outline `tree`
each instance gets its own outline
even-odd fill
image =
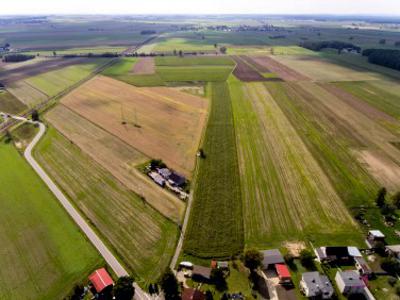
[[[179,50],[179,56],[182,57],[183,57],[183,51],[181,50]]]
[[[57,56],[57,55],[56,51],[53,51],[53,56]]]
[[[313,268],[314,266],[314,257],[312,253],[308,250],[307,249],[303,249],[300,253],[300,261],[303,266],[307,268]]]
[[[220,48],[220,52],[224,54],[226,54],[227,50],[227,47],[223,46],[221,47]]]
[[[133,286],[134,279],[132,277],[128,276],[119,277],[113,289],[115,298],[117,300],[132,300],[135,293],[135,290]]]
[[[215,286],[217,291],[221,292],[227,290],[227,283],[225,279],[224,272],[220,269],[216,268],[218,269],[212,269],[210,278],[212,282],[213,282]]]
[[[378,207],[383,207],[383,206],[386,202],[386,196],[387,192],[386,188],[382,187],[378,192],[376,199],[376,203]]]
[[[73,293],[69,299],[72,300],[79,300],[81,299],[84,292],[84,287],[81,285],[75,285],[73,292]]]
[[[173,55],[176,56],[177,54],[177,50],[175,48],[173,51]]]
[[[399,210],[400,208],[400,191],[398,192],[394,195],[392,199],[393,201],[393,205],[395,205]]]
[[[379,44],[383,45],[386,44],[386,39],[380,39]]]
[[[294,263],[294,256],[292,254],[288,253],[284,255],[284,259],[286,264],[291,268],[293,268],[295,266]]]
[[[163,290],[165,297],[165,299],[172,300],[178,300],[180,299],[179,290],[179,284],[175,276],[170,269],[167,269],[163,274],[160,281],[161,289]]]
[[[208,300],[213,300],[213,295],[211,291],[209,290],[207,290],[205,294],[205,299]]]
[[[262,265],[263,255],[262,253],[255,249],[249,249],[245,252],[244,259],[244,265],[251,271],[252,271],[256,269]]]
[[[391,274],[396,275],[400,273],[400,264],[396,259],[392,257],[387,257],[389,258],[384,258],[381,263],[381,265],[382,269]]]
[[[31,116],[33,121],[39,121],[39,114],[37,110],[33,110]]]
[[[5,135],[5,142],[6,144],[10,143],[13,139],[13,137],[9,130],[6,130]]]
[[[218,44],[216,42],[214,45],[214,48],[217,48],[218,46]]]

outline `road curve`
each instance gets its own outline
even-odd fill
[[[22,117],[12,116],[15,119],[28,122],[39,125],[39,131],[24,152],[24,156],[28,162],[56,197],[74,221],[95,247],[107,263],[112,269],[118,277],[127,276],[128,272],[123,267],[116,258],[84,219],[73,206],[47,174],[35,160],[32,155],[32,151],[44,134],[46,130],[46,126],[40,122],[33,122]],[[147,294],[134,282],[135,292],[135,299],[140,300],[149,300],[154,299]]]

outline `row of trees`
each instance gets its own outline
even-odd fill
[[[20,54],[8,54],[4,56],[3,55],[2,61],[5,62],[20,62],[29,60],[35,58],[35,56],[34,55]]]
[[[351,43],[344,42],[338,41],[305,41],[301,43],[300,42],[300,46],[314,51],[319,51],[323,49],[330,48],[339,50],[348,49],[356,50],[357,52],[361,52],[361,48]]]
[[[400,70],[400,50],[384,49],[367,49],[362,52],[362,56],[367,56],[370,63],[376,64],[391,68],[396,70]]]
[[[380,209],[382,214],[387,222],[395,222],[397,219],[396,213],[396,209],[400,209],[400,191],[394,194],[392,197],[391,201],[387,201],[387,192],[386,188],[381,188],[378,192],[377,196],[375,200],[376,204]]]

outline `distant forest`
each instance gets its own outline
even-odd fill
[[[368,61],[371,63],[376,64],[387,67],[397,70],[400,70],[400,50],[382,49],[367,49],[362,52],[362,55],[368,57]]]
[[[361,51],[361,48],[350,43],[343,42],[339,41],[305,41],[301,43],[300,42],[300,46],[314,51],[319,51],[323,49],[329,48],[336,49],[340,51],[344,49],[351,49],[356,51],[359,52]]]
[[[35,58],[35,56],[34,55],[18,54],[9,54],[4,56],[3,55],[3,59],[2,57],[3,62],[20,62],[29,60]]]

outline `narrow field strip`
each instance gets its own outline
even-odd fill
[[[252,83],[244,84],[231,79],[230,84],[232,95],[236,130],[238,139],[244,209],[246,245],[266,246],[271,243],[277,246],[284,241],[293,240],[321,239],[325,234],[344,232],[349,228],[356,229],[356,225],[328,179],[281,110],[262,83]]]
[[[177,227],[148,205],[136,195],[121,184],[108,172],[52,128],[38,146],[35,155],[41,164],[96,229],[99,234],[103,236],[130,272],[134,274],[138,283],[147,283],[156,280],[160,269],[164,269],[168,264],[174,249],[177,232]]]
[[[194,196],[194,202],[183,247],[185,253],[204,258],[217,257],[229,257],[243,250],[243,230],[242,207],[238,164],[237,159],[236,145],[230,94],[226,83],[212,83],[211,88],[212,99],[211,104],[211,110],[204,140],[203,147],[206,158],[200,161]]]

